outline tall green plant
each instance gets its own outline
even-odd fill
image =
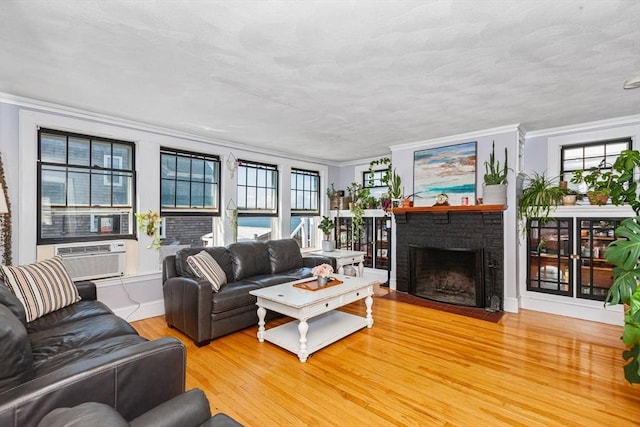
[[[492,151],[490,155],[489,160],[484,162],[485,167],[484,184],[489,185],[507,185],[507,175],[509,170],[508,165],[508,158],[507,149],[505,146],[505,155],[503,167],[500,166],[500,161],[496,161],[495,156],[495,141],[493,141],[492,147]]]

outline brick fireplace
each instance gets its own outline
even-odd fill
[[[455,207],[410,208],[394,210],[396,230],[396,287],[398,291],[410,293],[420,296],[420,289],[416,289],[416,263],[420,263],[418,270],[419,275],[424,276],[425,254],[416,259],[416,248],[423,248],[429,251],[444,249],[445,259],[441,259],[429,267],[442,266],[443,272],[430,272],[431,277],[450,274],[450,263],[445,261],[449,251],[449,258],[460,258],[461,254],[457,253],[462,248],[466,253],[477,254],[463,262],[468,263],[472,260],[477,263],[477,271],[466,275],[481,283],[478,293],[480,299],[473,304],[451,300],[446,302],[463,305],[472,305],[489,308],[491,296],[498,296],[500,300],[499,310],[503,310],[504,280],[504,267],[502,263],[504,256],[504,237],[503,214],[501,206],[453,206]],[[468,287],[467,279],[463,277],[458,284],[454,283],[449,285],[454,290]],[[412,274],[414,284],[412,289]]]

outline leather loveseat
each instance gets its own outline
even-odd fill
[[[130,420],[184,392],[186,354],[184,345],[176,338],[165,338],[149,341],[139,336],[132,326],[114,314],[103,304],[96,300],[96,288],[92,282],[76,282],[81,300],[27,323],[24,306],[0,279],[0,427],[25,427],[37,425],[46,414],[56,408],[71,406],[90,401],[104,403],[116,409],[125,419]]]
[[[256,298],[248,293],[252,290],[296,280],[312,276],[311,267],[325,263],[335,266],[335,261],[330,258],[322,256],[302,256],[298,245],[294,239],[282,239],[266,241],[247,241],[230,244],[226,247],[186,248],[179,251],[174,255],[166,257],[163,262],[163,288],[166,320],[169,326],[177,328],[195,341],[198,346],[206,345],[213,339],[252,326],[258,325]],[[210,254],[225,273],[227,281],[216,293],[207,279],[197,279],[187,261],[188,256],[197,254],[203,250]],[[275,315],[269,311],[268,316]]]
[[[202,391],[198,389],[192,389],[156,407],[136,418],[128,422],[114,409],[106,405],[94,402],[88,402],[69,408],[59,408],[46,415],[37,427],[85,427],[89,426],[130,427],[241,427],[243,426],[224,413],[218,413],[212,417],[208,400]]]

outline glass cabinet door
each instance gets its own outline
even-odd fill
[[[573,242],[572,237],[573,219],[555,218],[544,223],[536,219],[529,220],[527,232],[527,242],[529,253],[529,264],[527,272],[527,290],[531,291],[571,296],[573,292],[572,281],[573,275],[571,265]]]
[[[370,217],[364,217],[361,235],[359,239],[355,241],[354,250],[366,252],[365,253],[363,265],[369,268],[373,267],[374,233],[374,218]]]
[[[338,217],[337,220],[337,230],[336,235],[337,237],[336,248],[342,250],[352,250],[352,223],[351,218],[347,217]]]
[[[579,285],[577,297],[604,301],[613,281],[613,265],[606,261],[605,254],[607,247],[615,238],[614,231],[619,225],[623,218],[579,218],[579,228],[580,244],[579,251],[580,267],[578,271],[578,281]]]
[[[375,218],[375,233],[376,237],[375,244],[375,268],[386,270],[389,266],[389,252],[390,248],[389,246],[390,232],[388,225],[390,222],[390,218],[386,217],[379,217]]]

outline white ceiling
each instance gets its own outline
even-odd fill
[[[389,0],[261,1],[228,1],[2,0],[0,7],[0,92],[41,100],[274,151],[338,162],[388,154],[389,146],[520,123],[526,132],[640,113],[640,89],[622,90],[623,81],[640,73],[640,0],[523,0],[393,1]]]

